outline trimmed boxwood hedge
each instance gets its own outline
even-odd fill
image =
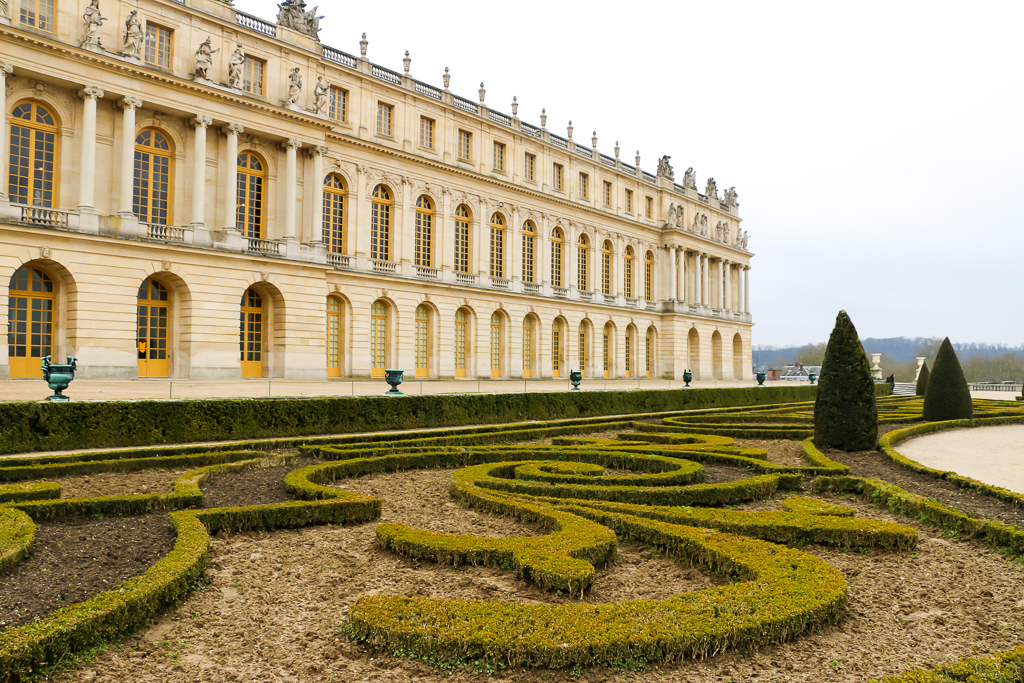
[[[1017,648],[991,656],[963,659],[951,664],[941,664],[930,670],[920,669],[885,678],[882,683],[1017,683],[1024,680],[1024,645]],[[875,679],[868,683],[879,683]]]
[[[0,454],[33,451],[113,447],[376,431],[567,418],[804,401],[813,399],[815,386],[707,389],[439,395],[392,397],[318,398],[283,400],[229,400],[41,403],[27,402],[0,403]]]
[[[0,508],[0,572],[6,571],[20,562],[27,557],[34,539],[36,527],[29,516],[24,512],[9,508]]]

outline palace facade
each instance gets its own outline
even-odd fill
[[[0,377],[39,377],[42,356],[77,356],[81,377],[282,378],[376,377],[392,366],[422,378],[552,378],[582,367],[586,377],[679,378],[688,367],[697,379],[751,378],[750,257],[732,188],[719,198],[713,179],[700,194],[691,169],[678,185],[666,156],[653,175],[619,158],[598,152],[596,135],[584,141],[551,133],[542,114],[539,127],[490,107],[482,84],[475,102],[438,87],[414,79],[407,53],[402,74],[369,62],[365,34],[358,57],[319,43],[316,18],[300,0],[286,0],[275,24],[250,16],[221,0],[12,0],[0,22],[0,78],[4,133],[0,138],[0,238],[0,324],[9,342],[0,349]]]

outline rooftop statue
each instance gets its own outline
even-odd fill
[[[734,186],[728,189],[724,194],[723,204],[728,207],[732,208],[738,206],[737,199],[737,194]]]
[[[715,181],[713,177],[708,179],[706,187],[705,195],[708,199],[712,198],[718,199],[717,186]]]
[[[658,160],[657,177],[664,177],[670,180],[674,180],[674,171],[669,161],[671,157],[668,155],[664,155]]]
[[[212,55],[220,49],[213,49],[211,45],[211,39],[209,36],[199,47],[195,54],[195,65],[194,78],[209,80],[208,70],[212,65]]]
[[[317,6],[310,11],[306,12],[304,0],[286,0],[279,5],[278,24],[309,36],[318,40],[319,22],[324,16],[316,16]]]
[[[683,185],[684,189],[691,189],[696,190],[695,175],[693,167],[689,167],[686,171],[684,175],[683,181]]]

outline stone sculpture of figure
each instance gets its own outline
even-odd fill
[[[712,198],[718,199],[717,186],[713,177],[710,177],[707,182],[705,195],[708,199]]]
[[[307,35],[318,39],[319,21],[324,17],[316,15],[317,6],[311,11],[306,12],[304,0],[286,0],[279,5],[278,24]]]
[[[706,215],[702,215],[701,220],[700,235],[707,237],[708,235],[708,219]]]
[[[142,55],[143,44],[144,40],[144,33],[141,21],[138,17],[138,10],[131,10],[125,23],[124,39],[125,45],[125,53],[129,56],[136,59],[140,59]]]
[[[299,67],[295,67],[290,70],[289,77],[289,84],[287,101],[290,105],[294,105],[297,103],[302,87],[302,80]]]
[[[239,43],[230,58],[228,66],[229,74],[229,85],[233,88],[241,89],[242,85],[242,67],[246,58],[242,47]]]
[[[693,224],[691,229],[694,234],[699,234],[700,230],[700,214],[694,214]]]
[[[696,190],[695,175],[693,167],[689,167],[684,175],[683,184],[684,189],[691,189]]]
[[[675,225],[676,227],[681,228],[683,227],[684,211],[681,205],[677,210]]]
[[[731,233],[731,226],[727,223],[725,223],[723,233],[723,242],[730,243]]]
[[[674,172],[672,167],[669,162],[671,157],[668,155],[664,155],[658,160],[657,177],[664,177],[670,180],[674,180]]]
[[[715,232],[715,238],[720,241],[722,241],[723,228],[723,224],[720,220],[716,225]]]
[[[676,209],[674,203],[670,205],[668,212],[668,225],[675,225],[676,221]]]
[[[195,54],[195,68],[194,77],[209,80],[208,70],[212,65],[212,55],[220,49],[213,49],[211,45],[211,40],[209,36],[199,47]]]
[[[83,47],[94,47],[101,48],[100,39],[101,28],[105,18],[101,15],[97,0],[91,0],[83,15],[83,19],[85,26],[85,37],[80,45]]]
[[[737,194],[734,186],[728,189],[724,194],[723,202],[726,206],[731,208],[738,206],[737,199]]]
[[[745,250],[747,249],[748,239],[748,231],[743,231],[741,236],[738,231],[737,238],[737,246]]]
[[[323,76],[318,76],[317,82],[314,88],[314,105],[316,114],[321,114],[327,105],[330,88],[330,83],[325,80]]]

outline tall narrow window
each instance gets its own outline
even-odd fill
[[[581,234],[578,241],[578,277],[577,286],[580,291],[590,291],[588,287],[588,258],[589,242],[586,234]]]
[[[168,332],[169,296],[168,291],[161,283],[154,279],[147,279],[142,284],[138,292],[137,311],[137,335],[138,369],[139,377],[168,377]]]
[[[52,33],[54,32],[54,8],[55,4],[54,0],[20,0],[20,21],[22,25]]]
[[[654,200],[652,197],[648,196],[645,203],[645,217],[648,219],[653,219],[654,205]]]
[[[493,170],[499,172],[504,172],[505,168],[505,151],[506,147],[505,144],[495,141],[493,145]]]
[[[632,369],[632,330],[628,330],[624,340],[625,364],[625,370],[626,376],[630,378],[633,376]]]
[[[535,177],[536,155],[528,153],[525,154],[524,175],[524,179],[531,182],[535,182]]]
[[[171,69],[172,30],[156,25],[147,23],[145,32],[144,57],[146,63],[165,69]]]
[[[563,185],[564,167],[560,164],[553,164],[553,176],[552,185],[554,190],[561,191],[563,190]]]
[[[415,331],[415,376],[418,378],[427,378],[429,375],[429,327],[430,311],[427,306],[421,305],[416,308]]]
[[[588,348],[587,330],[585,326],[581,324],[578,334],[578,364],[580,372],[584,377],[588,377],[587,368],[589,357]]]
[[[652,376],[652,364],[653,342],[650,330],[649,329],[645,337],[645,373],[648,378]]]
[[[56,294],[54,282],[45,272],[35,268],[23,267],[16,270],[9,283],[8,314],[8,352],[10,377],[42,377],[41,362],[43,357],[56,354],[53,345],[56,317]]]
[[[460,205],[456,210],[455,215],[455,226],[454,245],[455,249],[454,260],[454,267],[456,272],[469,273],[469,250],[470,220],[468,208],[464,205]]]
[[[625,212],[629,214],[633,214],[633,191],[629,189],[625,189]]]
[[[609,378],[611,369],[610,348],[610,335],[607,327],[602,334],[602,350],[603,372],[603,378]]]
[[[141,222],[163,225],[168,225],[170,201],[170,184],[172,156],[169,141],[160,131],[145,128],[135,139],[133,194],[133,212]]]
[[[552,371],[554,379],[561,377],[561,324],[559,320],[556,320],[553,325],[552,332]]]
[[[536,231],[534,225],[531,221],[526,221],[523,226],[522,239],[523,254],[522,259],[522,280],[526,283],[533,283],[535,280],[535,257]]]
[[[433,149],[434,145],[434,120],[425,116],[421,116],[420,121],[420,139],[419,146],[428,149]]]
[[[491,378],[500,378],[502,374],[501,369],[502,343],[502,318],[499,313],[495,313],[491,316],[490,327],[490,356]]]
[[[341,303],[338,298],[331,296],[327,300],[327,377],[341,377]]]
[[[504,220],[500,214],[496,213],[492,215],[490,227],[490,276],[493,278],[504,278],[504,235],[505,229]]]
[[[326,245],[330,252],[340,254],[344,253],[344,224],[345,188],[343,180],[340,175],[333,173],[325,178],[324,183],[323,206],[323,228]]]
[[[245,57],[242,73],[242,90],[249,93],[260,96],[264,96],[264,87],[265,61],[251,57]]]
[[[563,287],[562,269],[564,240],[563,235],[560,229],[556,227],[552,230],[551,247],[551,282],[553,287]]]
[[[376,378],[384,377],[387,363],[387,343],[388,339],[387,326],[387,308],[384,302],[376,301],[372,304],[371,312],[370,350],[371,360],[371,377]]]
[[[263,362],[262,353],[264,345],[264,306],[262,298],[254,289],[248,288],[242,297],[240,307],[240,329],[239,336],[242,378],[257,378],[263,376]]]
[[[464,309],[460,309],[456,312],[455,325],[455,377],[467,377],[467,315]]]
[[[589,174],[580,171],[579,176],[579,199],[589,199]]]
[[[385,261],[390,261],[390,221],[392,202],[389,192],[383,185],[377,185],[373,192],[372,201],[370,259]]]
[[[601,286],[603,295],[611,295],[611,274],[612,246],[610,240],[605,240],[602,246],[601,275]]]
[[[471,133],[464,130],[458,130],[458,160],[465,161],[470,161],[471,157]]]
[[[328,109],[328,116],[332,119],[342,122],[347,122],[347,99],[348,91],[331,85]]]
[[[634,254],[631,246],[627,246],[624,253],[623,270],[623,295],[630,300],[634,297],[633,284],[633,268]]]
[[[644,297],[646,301],[653,301],[653,277],[654,261],[652,251],[647,251],[645,256],[644,269]]]
[[[262,238],[264,211],[263,202],[265,174],[263,162],[255,155],[249,152],[243,152],[238,156],[237,171],[236,224],[242,234],[250,238]]]
[[[23,102],[16,105],[11,114],[9,172],[9,195],[11,203],[24,204],[41,207],[53,207],[54,191],[57,186],[55,162],[57,151],[57,125],[51,112],[43,105],[32,102]]]
[[[428,196],[424,195],[418,198],[416,205],[415,240],[415,265],[421,267],[432,267],[432,232],[434,212],[433,205]]]
[[[603,181],[603,199],[605,207],[612,207],[612,183],[608,181]]]
[[[392,137],[393,106],[388,104],[378,102],[377,109],[377,127],[376,131],[378,135]]]
[[[533,374],[534,342],[533,344],[533,323],[532,318],[526,317],[523,323],[523,353],[523,374],[524,378],[531,378]]]

